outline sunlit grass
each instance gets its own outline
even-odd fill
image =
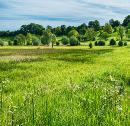
[[[71,47],[60,47],[62,46],[52,49],[49,47],[5,47],[0,50],[1,59],[4,58],[0,62],[1,91],[0,102],[1,107],[0,112],[0,123],[4,126],[13,126],[17,125],[30,126],[36,125],[34,126],[67,126],[65,125],[74,126],[129,126],[130,122],[129,107],[129,99],[130,95],[129,91],[130,75],[130,68],[128,67],[130,64],[130,52],[129,48],[125,47],[121,48],[115,47],[94,47],[93,49],[89,49],[87,46]],[[10,57],[15,57],[14,59]]]

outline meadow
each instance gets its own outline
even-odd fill
[[[129,108],[130,100],[130,66],[130,47],[112,47],[108,46],[102,47],[94,47],[92,50],[85,46],[71,47],[63,47],[59,46],[52,49],[48,47],[8,47],[0,47],[0,107],[0,125],[3,126],[129,126],[130,122],[130,106]]]

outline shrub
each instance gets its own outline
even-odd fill
[[[127,46],[127,42],[124,42],[124,46]]]
[[[40,41],[37,37],[33,37],[32,39],[32,43],[35,47],[36,46],[40,45]]]
[[[120,47],[123,46],[123,42],[121,41],[119,41],[118,44]]]
[[[70,46],[75,46],[79,45],[79,42],[77,38],[73,36],[70,38]]]
[[[116,45],[116,41],[113,39],[110,40],[110,45]]]
[[[96,40],[95,45],[96,46],[98,46],[98,42]]]
[[[69,40],[70,41],[68,37],[67,36],[63,36],[61,40],[62,44],[65,45],[69,44]]]
[[[90,49],[94,46],[92,45],[94,44],[90,43],[89,44]]]
[[[4,46],[4,42],[0,39],[0,46]]]
[[[22,34],[17,35],[14,39],[14,45],[25,45],[26,43],[26,39],[24,35]]]
[[[9,46],[13,46],[13,41],[9,40],[8,43]]]
[[[98,46],[105,46],[105,42],[103,41],[99,41],[98,44]]]
[[[59,46],[60,44],[60,42],[58,40],[56,43],[56,46]]]

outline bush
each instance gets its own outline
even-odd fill
[[[70,38],[70,46],[76,46],[80,44],[77,38],[73,36]]]
[[[113,39],[110,40],[110,45],[116,45],[116,41]]]
[[[13,41],[9,40],[8,43],[9,46],[13,46]]]
[[[33,37],[32,39],[32,43],[35,47],[36,46],[40,45],[40,41],[37,37]]]
[[[69,40],[70,41],[68,37],[67,36],[63,36],[61,40],[62,44],[65,45],[69,44]]]
[[[123,46],[123,42],[121,41],[119,41],[118,44],[120,47]]]
[[[1,39],[0,42],[0,46],[4,46],[4,43]]]
[[[127,42],[124,42],[124,46],[127,46]]]
[[[94,46],[93,45],[91,42],[89,45],[90,49]]]
[[[95,45],[96,46],[98,46],[98,42],[96,40]]]
[[[26,43],[26,37],[22,34],[17,35],[14,39],[14,45],[25,45]]]
[[[98,46],[105,46],[105,42],[103,41],[99,41],[98,44]]]
[[[59,46],[60,44],[60,42],[58,40],[56,43],[56,46]]]

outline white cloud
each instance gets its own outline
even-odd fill
[[[52,25],[54,26],[63,24],[70,25],[78,25],[85,22],[86,23],[90,20],[97,19],[101,21],[102,24],[112,18],[116,19],[121,20],[130,13],[130,2],[127,0],[76,0],[27,0],[26,1],[20,0],[1,0],[0,3],[0,22],[1,24],[0,29],[15,29],[19,27],[23,24],[27,24],[32,22],[37,23],[39,23],[45,26],[48,25]]]

